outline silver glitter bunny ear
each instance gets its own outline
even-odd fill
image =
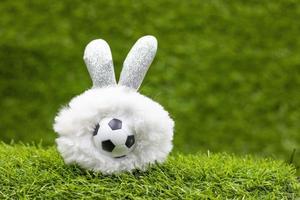
[[[155,37],[153,36],[144,36],[137,41],[131,49],[126,58],[123,64],[123,68],[120,77],[119,84],[122,85],[138,90],[144,78],[147,71],[155,56],[157,48],[157,41]]]
[[[101,39],[97,39],[90,42],[86,47],[84,53],[84,57],[83,57],[86,64],[93,83],[93,87],[103,87],[107,86],[116,85],[116,81],[115,76],[113,64],[111,52],[109,45],[105,41]]]

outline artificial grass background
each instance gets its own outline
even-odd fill
[[[299,196],[299,191],[300,185],[295,176],[295,168],[280,161],[276,161],[269,159],[259,159],[248,156],[241,158],[226,154],[206,154],[186,155],[178,154],[170,156],[165,164],[152,166],[149,171],[145,172],[136,171],[132,173],[126,173],[110,176],[83,170],[75,166],[66,166],[53,146],[46,149],[34,146],[14,145],[13,146],[0,144],[0,153],[1,157],[0,162],[0,198],[15,199],[49,198],[62,199],[76,199],[80,198],[89,199],[97,198],[110,199],[197,199],[201,198],[218,199],[293,199]]]
[[[0,108],[1,112],[0,119],[1,140],[8,142],[12,139],[26,142],[43,140],[45,145],[53,144],[55,135],[52,129],[52,121],[59,107],[92,85],[82,59],[84,47],[92,39],[105,38],[111,46],[117,73],[119,74],[123,60],[136,39],[145,34],[153,34],[158,38],[159,44],[158,54],[141,88],[141,92],[164,105],[176,121],[175,140],[175,152],[220,151],[235,152],[239,154],[249,153],[272,156],[287,160],[293,151],[297,149],[294,160],[299,166],[300,138],[300,23],[300,4],[296,0],[223,1],[219,0],[209,1],[175,1],[171,0],[151,1],[118,1],[94,0],[90,1],[66,0],[53,2],[46,0],[24,1],[14,1],[2,0],[0,4]]]

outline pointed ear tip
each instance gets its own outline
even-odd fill
[[[146,41],[150,43],[155,44],[156,47],[157,45],[157,40],[155,36],[151,35],[146,35],[142,37],[138,40],[141,41]]]
[[[88,56],[90,53],[91,52],[97,51],[105,49],[105,50],[110,52],[110,48],[108,44],[105,40],[101,39],[97,39],[90,41],[86,46],[84,52],[84,58]]]
[[[140,38],[145,38],[153,40],[156,40],[156,37],[152,35],[146,35]]]
[[[87,44],[85,49],[95,48],[100,47],[104,47],[102,46],[106,47],[109,46],[107,42],[105,40],[101,39],[96,39],[91,41]]]

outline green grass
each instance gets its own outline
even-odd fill
[[[243,199],[292,199],[299,196],[300,183],[296,180],[295,171],[293,167],[282,162],[269,159],[260,159],[248,156],[242,158],[227,154],[201,154],[189,155],[177,154],[170,156],[165,164],[152,166],[148,171],[144,172],[136,171],[132,173],[124,173],[117,175],[103,175],[99,173],[83,170],[74,165],[70,166],[65,165],[54,147],[43,148],[34,146],[16,145],[8,145],[2,144],[0,147],[0,198],[17,199],[49,198],[58,199],[76,199],[81,198],[88,199],[92,199],[97,197],[103,199],[122,199],[126,198],[131,199],[183,199],[181,198],[192,199],[206,198],[213,199]]]
[[[210,150],[214,152],[234,152],[241,155],[249,153],[288,160],[294,149],[297,149],[294,159],[296,166],[300,165],[300,38],[300,5],[298,0],[281,0],[275,1],[263,0],[243,1],[204,0],[178,1],[174,0],[144,1],[92,0],[88,2],[76,0],[65,0],[57,2],[47,0],[19,1],[0,0],[0,108],[1,112],[0,119],[1,140],[8,142],[12,140],[26,142],[43,140],[45,145],[52,145],[55,137],[52,127],[53,119],[58,109],[73,97],[92,85],[82,59],[84,47],[92,39],[105,38],[111,46],[118,75],[125,56],[137,38],[146,34],[154,34],[158,39],[160,49],[140,91],[164,105],[176,122],[175,141],[175,152],[191,153]]]

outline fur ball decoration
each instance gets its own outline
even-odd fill
[[[169,114],[161,105],[147,97],[137,92],[151,63],[156,53],[157,47],[157,42],[154,36],[144,36],[137,41],[128,54],[124,62],[119,81],[117,84],[115,77],[112,57],[109,45],[103,40],[99,39],[91,41],[86,47],[84,54],[84,59],[93,83],[93,87],[81,94],[73,98],[67,106],[63,107],[55,118],[54,129],[59,136],[56,140],[58,150],[61,154],[67,164],[75,163],[84,168],[96,171],[100,171],[105,174],[110,174],[125,171],[130,171],[134,169],[146,170],[149,165],[156,162],[160,163],[164,161],[172,148],[172,144],[174,123]]]

